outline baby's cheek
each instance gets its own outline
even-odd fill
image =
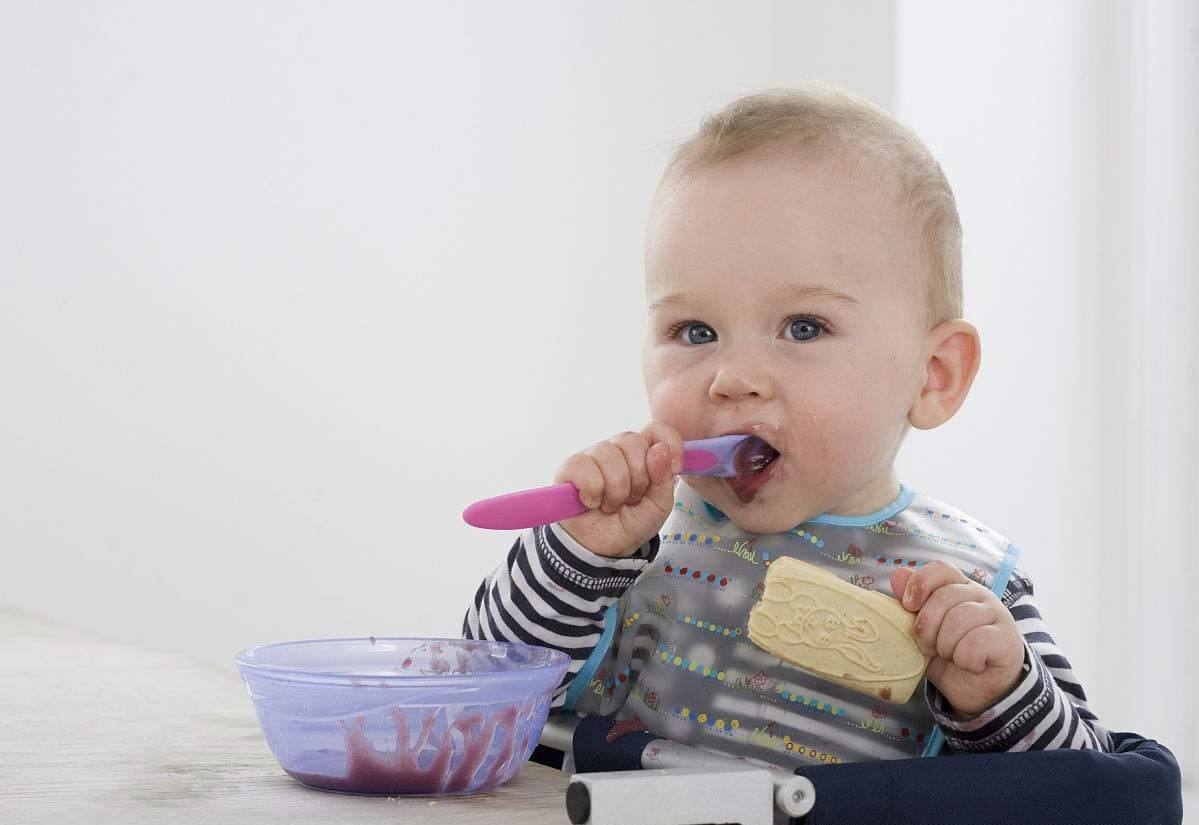
[[[792,426],[788,445],[789,457],[798,468],[806,484],[813,486],[821,486],[831,478],[835,478],[839,452],[838,437],[832,416],[824,417],[818,416],[814,409],[807,409],[809,419]]]
[[[810,479],[814,483],[826,483],[853,486],[873,478],[889,454],[887,444],[894,441],[894,428],[885,427],[885,419],[874,415],[868,405],[847,402],[838,408],[831,408],[822,413],[809,409],[809,418],[804,437],[803,452],[809,466]]]
[[[652,419],[668,423],[677,430],[684,440],[707,437],[708,433],[701,432],[702,424],[698,415],[699,407],[694,401],[690,401],[683,382],[679,377],[662,380],[648,389],[648,399]]]

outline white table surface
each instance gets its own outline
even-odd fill
[[[490,793],[443,799],[350,796],[311,790],[287,776],[275,761],[261,733],[249,696],[231,661],[225,669],[194,662],[188,658],[95,639],[20,613],[0,609],[0,823],[11,825],[45,822],[400,823],[520,823],[524,825],[566,825],[564,795],[570,776],[531,762],[512,781]]]

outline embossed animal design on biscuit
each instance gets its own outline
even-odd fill
[[[764,595],[750,610],[747,633],[752,643],[784,662],[840,685],[897,704],[907,703],[921,680],[930,658],[923,654],[914,635],[914,617],[892,597],[854,585],[809,563],[782,556],[769,568]]]
[[[780,587],[777,595],[767,594],[766,600],[790,607],[790,615],[780,620],[768,615],[761,616],[774,627],[764,631],[769,635],[775,635],[786,644],[802,644],[817,649],[836,650],[847,659],[873,673],[878,673],[883,667],[861,644],[878,641],[879,631],[869,619],[859,616],[846,621],[838,612],[823,605],[810,594],[791,595],[790,588]]]

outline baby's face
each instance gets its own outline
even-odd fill
[[[781,453],[760,475],[742,479],[687,477],[688,484],[745,530],[780,533],[820,513],[861,514],[886,505],[899,491],[891,466],[905,431],[907,414],[924,381],[928,328],[925,322],[923,276],[915,238],[901,222],[889,194],[880,193],[877,174],[863,173],[855,183],[825,162],[771,159],[706,170],[687,182],[667,183],[658,194],[649,224],[646,253],[648,324],[642,364],[652,416],[675,426],[685,440],[752,431]]]

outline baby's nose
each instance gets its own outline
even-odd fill
[[[770,394],[772,384],[768,371],[748,358],[729,359],[721,364],[710,385],[709,396],[713,401],[721,402],[762,399]]]

